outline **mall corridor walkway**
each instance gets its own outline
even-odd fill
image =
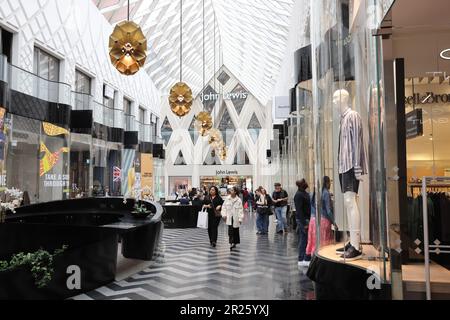
[[[312,282],[305,276],[306,269],[297,267],[297,236],[291,232],[286,235],[278,235],[274,233],[275,225],[271,220],[271,231],[268,236],[257,236],[255,228],[255,214],[247,214],[241,230],[241,244],[236,251],[230,252],[228,242],[226,226],[222,223],[220,227],[218,244],[217,248],[210,248],[207,230],[197,229],[174,230],[168,229],[164,230],[163,242],[161,250],[161,256],[152,267],[123,281],[113,283],[84,295],[79,296],[74,299],[106,299],[159,300],[164,299],[187,300],[195,300],[199,299],[218,300],[226,299],[235,300],[254,300],[273,299],[292,300],[315,299]]]

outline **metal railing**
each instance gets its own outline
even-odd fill
[[[151,130],[151,126],[152,125],[139,122],[138,123],[139,132],[138,137],[139,141],[148,142],[152,142]]]
[[[93,110],[93,103],[94,99],[92,95],[73,91],[72,94],[72,102],[73,110],[81,111],[88,110]]]
[[[129,114],[125,114],[123,115],[124,119],[124,130],[128,132],[134,132],[138,131],[137,124],[137,120],[136,122],[135,116]]]
[[[162,138],[155,135],[152,135],[152,140],[153,144],[164,144],[164,140]]]
[[[71,86],[68,84],[45,79],[33,73],[13,65],[7,64],[8,74],[8,82],[11,89],[43,100],[55,103],[70,105],[71,103]],[[4,62],[2,62],[2,63],[4,67]],[[4,71],[1,73],[4,75]]]
[[[114,127],[115,114],[114,109],[104,105],[95,101],[93,103],[93,109],[94,121],[109,127]]]
[[[4,55],[0,55],[0,81],[7,82],[8,80],[8,66],[7,57]]]

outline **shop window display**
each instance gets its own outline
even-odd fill
[[[10,119],[10,129],[8,133],[8,150],[6,158],[6,184],[8,188],[14,188],[23,191],[29,198],[31,203],[44,202],[65,199],[69,196],[69,165],[68,161],[70,152],[68,143],[69,139],[69,131],[62,127],[52,124],[18,116],[12,115]]]
[[[170,194],[170,198],[179,198],[188,192],[192,187],[192,181],[191,177],[169,177]]]
[[[336,1],[311,1],[311,33],[313,61],[313,73],[312,96],[313,103],[312,116],[314,135],[314,178],[311,182],[310,194],[314,195],[312,204],[316,212],[315,241],[316,254],[340,263],[348,263],[365,268],[370,267],[382,280],[387,282],[389,254],[387,248],[385,199],[383,150],[384,136],[383,128],[384,106],[383,101],[380,39],[372,36],[371,29],[378,24],[368,20],[377,18],[378,2],[369,0],[356,3],[344,0]],[[333,230],[336,235],[337,243],[325,239],[321,234],[325,233],[329,234]],[[327,230],[323,230],[324,224],[322,220],[327,221]],[[308,165],[302,164],[308,170]]]
[[[89,197],[91,192],[90,187],[92,179],[91,154],[92,136],[88,134],[83,134],[71,133],[70,172],[70,184],[71,188],[70,193],[70,198],[78,198]]]
[[[115,178],[115,168],[122,168],[122,148],[120,144],[108,142],[97,139],[93,139],[92,158],[93,175],[92,196],[118,196],[123,195],[121,187],[121,181]]]

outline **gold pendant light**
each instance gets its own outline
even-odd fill
[[[192,92],[190,88],[186,83],[182,82],[178,82],[178,83],[174,85],[171,89],[170,93],[169,100],[170,107],[173,113],[180,117],[187,115],[190,111],[193,103],[193,97]]]
[[[219,145],[219,156],[220,160],[225,161],[228,155],[228,149],[226,145],[222,140],[221,143]]]
[[[221,143],[223,143],[222,139],[222,135],[220,131],[218,129],[214,128],[209,131],[209,137],[208,142],[212,149],[217,150],[218,150]]]
[[[139,25],[129,20],[129,0],[128,2],[128,20],[121,22],[115,26],[114,30],[109,39],[109,52],[111,61],[113,65],[120,73],[128,76],[136,74],[145,64],[147,56],[147,41]]]
[[[182,74],[183,54],[183,16],[183,0],[180,0],[180,81],[173,86],[170,91],[169,100],[169,104],[171,109],[173,113],[179,117],[183,117],[187,115],[190,111],[193,103],[193,96],[191,88],[185,83],[182,80],[183,72]]]
[[[195,118],[195,125],[194,123],[195,128],[199,131],[200,135],[203,137],[207,136],[212,128],[213,124],[211,115],[207,112],[203,111],[198,114]]]

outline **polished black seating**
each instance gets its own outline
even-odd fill
[[[161,219],[163,210],[158,203],[142,202],[153,214],[145,219],[136,219],[130,216],[136,202],[130,198],[125,204],[122,198],[88,198],[44,203],[18,208],[15,214],[9,214],[5,223],[0,224],[0,260],[9,260],[13,254],[20,252],[33,252],[41,248],[51,252],[67,244],[68,249],[61,255],[56,258],[54,266],[55,273],[52,280],[45,289],[37,289],[28,270],[15,270],[7,272],[0,272],[0,299],[63,299],[87,292],[114,281],[116,273],[118,246],[120,240],[122,245],[122,253],[125,258],[145,260],[151,260],[162,236],[163,226]],[[81,288],[72,290],[66,284],[69,275],[67,271],[69,266],[76,266],[80,268],[81,274]]]

